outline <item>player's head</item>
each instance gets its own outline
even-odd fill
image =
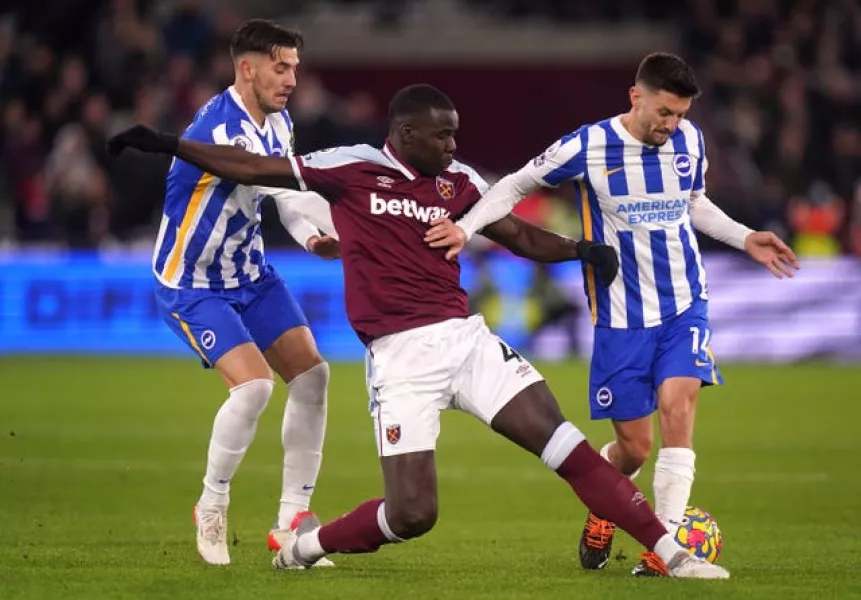
[[[459,118],[452,102],[445,94],[430,85],[419,84],[404,88],[397,92],[390,102],[388,115],[389,121],[389,137],[398,154],[421,174],[427,176],[436,176],[451,165],[456,148],[455,137],[459,123]]]
[[[689,109],[692,102],[700,93],[692,68],[681,58],[675,55],[666,53],[654,53],[645,57],[640,64],[630,94],[633,132],[642,142],[653,145],[661,145],[667,141]]]
[[[299,32],[283,28],[270,21],[259,19],[246,21],[235,33],[230,44],[230,51],[234,62],[236,77],[236,85],[250,89],[264,113],[273,113],[284,109],[289,96],[296,85],[296,72],[299,62],[298,54],[303,45],[303,37]]]

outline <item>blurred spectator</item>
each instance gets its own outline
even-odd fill
[[[116,240],[122,243],[130,243],[150,238],[157,229],[160,218],[165,189],[165,177],[171,161],[171,157],[155,154],[142,153],[132,148],[110,163],[109,172],[113,193],[113,201],[111,215],[111,231]],[[115,132],[137,123],[164,128],[155,91],[143,88],[137,96],[132,110],[118,115],[112,127]],[[205,90],[205,95],[212,90]]]
[[[199,0],[179,0],[175,10],[163,28],[163,37],[167,52],[169,57],[184,56],[190,57],[202,64],[208,56],[212,42],[212,28],[208,18],[201,8]],[[217,49],[223,52],[224,48]]]
[[[6,178],[10,186],[15,218],[15,229],[19,240],[23,242],[50,240],[50,208],[45,189],[42,171],[45,161],[45,151],[40,120],[29,115],[22,100],[13,100],[6,105],[3,115],[4,134],[3,138],[2,161],[6,171]]]
[[[108,181],[91,150],[87,130],[79,124],[72,123],[66,126],[58,133],[45,170],[45,186],[61,225],[59,235],[72,248],[94,248],[108,229]]]
[[[688,57],[694,61],[707,92],[695,117],[710,131],[719,131],[717,144],[732,152],[732,160],[712,161],[708,179],[713,195],[722,206],[737,206],[739,192],[750,201],[746,210],[752,227],[771,227],[796,243],[799,252],[819,255],[860,251],[853,223],[859,222],[859,203],[853,200],[861,178],[861,146],[859,130],[861,109],[861,44],[861,4],[852,0],[744,1],[690,0],[692,24],[687,37]],[[712,180],[736,181],[742,186],[712,187]]]

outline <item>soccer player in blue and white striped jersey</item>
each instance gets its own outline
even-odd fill
[[[215,416],[201,496],[195,507],[198,552],[208,564],[230,563],[227,541],[227,511],[231,481],[254,436],[258,420],[269,401],[274,386],[272,370],[290,387],[281,433],[284,450],[282,493],[277,523],[269,535],[269,547],[276,551],[295,514],[306,511],[319,473],[326,423],[326,398],[330,367],[320,356],[306,318],[284,281],[265,260],[260,225],[261,202],[270,195],[276,199],[281,219],[294,238],[314,253],[325,257],[337,254],[336,242],[321,236],[317,228],[294,212],[317,207],[316,224],[334,234],[326,200],[313,194],[246,186],[210,174],[177,158],[168,173],[164,212],[153,259],[157,307],[167,324],[207,368],[217,369],[229,388],[229,396]],[[295,85],[302,35],[264,20],[250,20],[235,33],[230,48],[236,72],[235,84],[203,105],[182,138],[238,147],[256,154],[281,157],[293,154],[293,126],[285,105]]]
[[[617,439],[603,448],[601,455],[633,479],[652,450],[652,414],[658,411],[661,442],[654,473],[655,512],[670,532],[680,523],[690,496],[695,470],[693,444],[694,414],[700,387],[723,383],[710,347],[711,332],[707,315],[708,285],[694,229],[747,253],[778,277],[789,276],[798,265],[792,251],[772,232],[755,232],[731,219],[708,199],[705,192],[706,154],[701,128],[685,117],[699,90],[692,70],[680,57],[657,52],[642,60],[630,93],[631,111],[584,127],[564,136],[518,171],[503,178],[458,223],[444,222],[429,230],[426,240],[434,247],[450,246],[449,255],[455,256],[473,233],[505,216],[520,200],[540,187],[555,187],[566,181],[575,182],[585,239],[608,244],[619,251],[621,265],[618,277],[608,286],[601,285],[592,266],[584,265],[584,278],[595,331],[590,377],[590,400],[592,419],[612,419]],[[590,514],[580,545],[581,562],[586,569],[602,569],[608,562],[615,525]],[[646,553],[635,569],[634,575],[666,575],[666,568],[653,553]]]

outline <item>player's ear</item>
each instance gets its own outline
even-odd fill
[[[243,80],[248,81],[252,80],[253,78],[255,66],[248,54],[238,58],[236,70]]]
[[[630,87],[629,94],[630,102],[633,107],[639,107],[642,102],[643,97],[642,90],[636,85]]]
[[[415,136],[415,129],[411,123],[407,120],[404,120],[399,123],[398,128],[399,133],[402,140],[406,144],[410,144],[413,140]]]

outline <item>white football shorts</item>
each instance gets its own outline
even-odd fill
[[[481,315],[474,315],[466,319],[453,319],[389,335],[372,341],[366,352],[366,379],[379,456],[388,456],[435,449],[440,429],[440,410],[457,409],[473,415],[488,425],[498,412],[519,392],[544,378],[530,363],[489,330]]]

